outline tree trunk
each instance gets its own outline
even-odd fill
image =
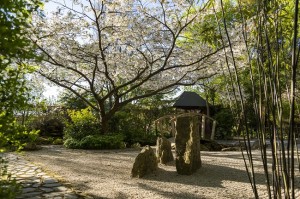
[[[103,135],[108,133],[109,131],[109,119],[105,116],[103,117],[101,117],[100,130],[100,134],[101,134]]]
[[[99,131],[100,135],[103,135],[108,133],[109,127],[109,118],[108,118],[106,113],[104,111],[100,111],[98,114],[99,126]]]

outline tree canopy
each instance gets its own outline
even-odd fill
[[[43,59],[39,73],[51,81],[71,91],[99,113],[99,118],[102,125],[102,133],[107,132],[106,122],[123,106],[133,101],[170,91],[180,85],[192,85],[200,79],[207,78],[217,73],[218,67],[210,67],[220,49],[214,49],[200,43],[196,46],[187,48],[185,46],[184,32],[206,8],[209,3],[203,3],[200,7],[196,4],[185,1],[103,1],[99,3],[89,0],[81,0],[59,5],[59,9],[50,16],[37,19],[32,38],[35,42]]]
[[[27,34],[30,26],[30,22],[33,12],[37,11],[41,4],[38,0],[20,0],[16,1],[8,0],[4,0],[0,2],[0,80],[0,141],[0,145],[7,143],[7,141],[14,142],[13,138],[19,130],[16,129],[14,111],[15,111],[25,106],[28,98],[27,88],[25,84],[25,74],[33,70],[34,69],[27,64],[27,61],[35,56],[34,54],[33,45]]]

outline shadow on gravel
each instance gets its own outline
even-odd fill
[[[224,181],[232,181],[236,182],[249,183],[246,171],[229,167],[217,165],[206,164],[204,163],[200,169],[195,173],[191,175],[181,175],[177,174],[177,172],[165,170],[164,168],[159,168],[157,172],[153,175],[145,176],[144,179],[156,181],[160,181],[176,183],[183,185],[189,185],[203,187],[218,187],[223,188],[222,183]],[[257,184],[264,184],[264,174],[256,174]],[[173,166],[172,164],[168,166]]]
[[[178,199],[185,199],[183,198],[190,199],[207,199],[204,197],[200,197],[200,196],[196,194],[183,192],[167,191],[160,189],[158,189],[154,187],[152,187],[146,184],[140,183],[138,183],[140,188],[149,191],[154,192],[163,197],[163,198]]]

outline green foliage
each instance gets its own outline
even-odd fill
[[[33,51],[31,51],[32,45],[30,39],[26,36],[29,25],[30,27],[31,16],[33,12],[38,11],[38,8],[43,4],[38,0],[20,0],[16,1],[8,0],[2,0],[0,3],[0,33],[1,37],[0,42],[0,61],[1,71],[8,65],[13,62],[17,58],[28,59],[34,57]]]
[[[8,172],[7,169],[7,163],[1,156],[0,158],[0,198],[10,199],[14,199],[20,193],[21,189],[20,183],[19,185],[14,178],[13,180]]]
[[[61,95],[59,101],[68,109],[74,109],[78,110],[87,108],[87,104],[80,98],[71,93],[66,92]],[[83,94],[86,98],[90,98],[88,96]]]
[[[3,147],[15,150],[19,150],[23,149],[26,145],[35,143],[36,139],[38,138],[39,132],[38,130],[27,130],[27,128],[23,125],[18,124],[16,121],[17,120],[15,120],[10,123],[10,128],[7,128],[5,133],[1,132],[0,133],[0,146]]]
[[[157,138],[154,125],[153,126],[154,121],[160,117],[171,113],[173,108],[170,108],[169,102],[162,99],[162,96],[153,96],[155,97],[145,99],[140,101],[136,104],[129,104],[121,110],[116,113],[110,122],[110,128],[112,132],[116,132],[124,135],[124,140],[129,146],[136,143],[140,143],[140,145],[152,145],[156,143],[156,138]]]
[[[186,32],[184,34],[185,40],[181,41],[184,46],[191,47],[197,45],[201,42],[206,44],[215,49],[222,47],[222,34],[219,30],[218,25],[222,28],[224,28],[224,26],[220,19],[222,18],[222,13],[220,9],[218,9],[215,3],[210,3],[209,7],[213,10],[214,8],[215,12],[209,12],[197,19],[195,23],[188,27]],[[231,23],[227,23],[227,28],[235,28],[236,23],[241,23],[241,18],[240,13],[237,5],[238,5],[236,1],[228,0],[223,0],[223,4],[226,11],[225,20]],[[250,3],[248,9],[244,10],[244,15],[248,17],[253,16],[254,10],[254,6]]]
[[[66,119],[62,117],[64,116],[54,114],[48,114],[44,115],[32,118],[31,121],[28,122],[27,125],[29,129],[39,130],[41,136],[60,137],[64,136],[63,135],[64,125],[63,121]]]
[[[29,66],[23,62],[34,57],[34,48],[30,40],[26,35],[28,31],[27,31],[30,25],[30,18],[33,12],[38,11],[38,9],[41,4],[39,0],[20,0],[16,1],[6,0],[1,0],[0,5],[0,84],[0,147],[7,146],[12,146],[20,148],[26,144],[23,142],[31,142],[36,132],[27,131],[24,126],[18,124],[14,116],[20,110],[27,106],[29,95],[29,89],[26,87],[25,74],[33,71],[34,67]]]
[[[124,137],[119,134],[103,135],[99,135],[100,133],[99,129],[100,125],[92,111],[90,107],[80,110],[72,110],[68,111],[69,115],[71,119],[71,122],[67,123],[65,130],[64,145],[68,148],[92,149],[115,149],[122,148],[125,146],[123,141]]]
[[[46,137],[40,137],[40,136],[36,139],[35,144],[40,145],[63,145],[64,143],[62,138]]]
[[[69,138],[65,140],[64,145],[65,146],[68,148],[73,148],[73,149],[77,148],[82,149],[116,149],[125,148],[125,145],[123,141],[123,136],[118,134],[114,135],[91,135],[87,136],[80,140],[77,140],[73,138]]]
[[[64,130],[65,138],[69,138],[70,137],[77,140],[80,140],[87,136],[91,135],[95,135],[100,133],[100,125],[92,111],[90,107],[88,107],[88,108],[80,110],[69,110],[68,113],[71,120],[69,123],[68,121]]]
[[[54,139],[54,141],[52,143],[52,144],[57,145],[63,145],[64,141],[63,143],[63,139],[59,138],[58,138]]]
[[[217,122],[216,131],[215,135],[216,139],[224,139],[232,137],[233,129],[235,122],[234,117],[230,109],[227,109],[225,108],[218,111],[217,112],[214,116],[214,118]]]

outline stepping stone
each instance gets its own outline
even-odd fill
[[[55,187],[54,190],[57,191],[63,192],[68,190],[69,189],[63,186],[58,186],[60,187]]]
[[[24,188],[22,189],[22,193],[27,193],[36,191],[36,188],[32,188],[31,187],[27,188]]]
[[[48,184],[53,183],[57,183],[59,182],[55,179],[51,178],[46,178],[48,179],[43,179],[43,183],[47,184],[46,183]]]
[[[58,187],[62,185],[59,183],[50,183],[48,184],[44,184],[41,186],[48,188],[54,187]]]
[[[36,188],[41,186],[41,184],[39,183],[35,183],[31,185],[33,186],[32,187]]]
[[[76,194],[70,193],[69,194],[65,194],[64,197],[64,199],[78,199],[78,196]]]
[[[63,197],[63,194],[59,192],[50,192],[52,193],[47,193],[42,195],[42,197],[47,198],[48,198],[61,197],[59,196]]]
[[[40,187],[40,190],[47,193],[52,192],[55,190],[51,188],[46,188],[42,187],[41,189]]]
[[[22,186],[24,188],[32,187],[32,184],[30,183],[23,183]]]
[[[40,176],[44,176],[47,175],[47,174],[43,172],[40,172],[36,175]]]
[[[25,193],[20,196],[22,198],[27,198],[25,199],[32,197],[38,196],[42,194],[42,192],[38,191],[34,191],[36,192]]]

